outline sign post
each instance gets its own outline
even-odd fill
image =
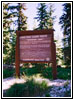
[[[17,36],[16,43],[16,51],[15,58],[16,72],[16,76],[19,76],[20,74],[20,63],[52,63],[52,67],[53,79],[56,79],[56,75],[57,73],[56,68],[57,70],[56,65],[56,47],[54,42],[53,29],[49,29],[51,30],[42,30],[26,31],[18,31],[16,32]]]

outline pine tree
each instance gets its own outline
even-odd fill
[[[15,26],[17,26],[17,28],[15,29],[20,30],[26,30],[27,29],[27,25],[26,20],[27,22],[27,18],[24,14],[25,9],[26,11],[25,4],[23,3],[17,3],[14,5],[10,4],[9,8],[7,9],[10,10],[10,14],[13,20]]]
[[[8,54],[8,50],[7,52],[6,50],[3,46],[3,50],[4,52],[2,53],[6,53],[7,57],[4,61],[4,63],[9,64],[13,64],[15,61],[15,50],[16,36],[16,32],[15,34],[16,30],[26,30],[27,28],[27,23],[26,22],[27,18],[24,14],[24,12],[26,9],[23,3],[22,4],[20,3],[17,4],[16,2],[14,5],[12,3],[8,3],[6,6],[6,3],[3,7],[4,16],[3,19],[4,19],[3,22],[3,31],[5,28],[6,33],[4,32],[3,35],[3,40],[5,37],[6,36],[8,35],[6,34],[7,32],[9,36],[8,38],[8,41],[7,40],[7,39],[5,40],[4,45],[7,45],[8,46],[8,42],[9,40],[10,48],[11,49],[8,48],[9,52]]]
[[[47,29],[47,23],[48,17],[47,10],[46,12],[47,7],[45,3],[41,3],[39,4],[37,10],[38,8],[37,16],[39,16],[34,18],[38,20],[36,21],[39,21],[38,29]]]
[[[60,18],[60,22],[58,23],[60,23],[63,30],[64,40],[63,38],[63,42],[64,46],[63,44],[64,48],[63,46],[64,57],[67,65],[70,66],[71,62],[71,4],[70,3],[66,3],[62,6],[64,6],[64,10],[63,8],[64,13],[63,14]]]
[[[26,10],[25,5],[26,4],[18,3],[18,10],[17,8],[18,14],[18,21],[17,19],[18,23],[18,30],[26,30],[27,29],[27,25],[26,20],[27,22],[27,18],[28,17],[24,16],[24,14],[22,10]]]
[[[9,60],[8,60],[10,56],[10,51],[11,47],[10,42],[10,35],[9,30],[10,32],[10,27],[9,27],[12,21],[9,21],[8,18],[9,18],[8,14],[8,10],[6,9],[8,9],[8,5],[10,4],[7,3],[3,3],[3,62],[4,64],[8,64],[9,62]]]
[[[11,38],[12,36],[11,41],[12,48],[11,51],[11,61],[12,63],[15,62],[15,51],[16,39],[16,35],[15,31],[18,30],[26,30],[27,29],[27,25],[26,20],[27,22],[27,18],[24,14],[25,9],[26,11],[25,4],[23,3],[17,3],[14,5],[10,4],[8,10],[10,10],[10,13],[8,13],[12,16],[9,18],[13,20],[13,21],[12,25],[13,23],[16,28],[17,29],[13,28],[15,29],[11,32]],[[14,19],[15,19],[15,20],[14,21]]]
[[[57,40],[56,41],[56,57],[57,65],[62,66],[63,66],[64,62],[62,49],[61,44],[61,40],[59,39]],[[59,37],[58,36],[58,38],[59,38]]]
[[[54,10],[55,12],[54,6],[51,2],[48,6],[48,11],[49,9],[48,14],[47,27],[49,29],[53,29],[54,19],[55,21],[56,16],[53,16]]]
[[[54,10],[53,4],[50,3],[48,7],[45,3],[40,3],[37,9],[38,9],[37,16],[39,17],[36,17],[37,21],[39,22],[38,29],[53,29],[54,19],[55,21],[55,16],[53,16]],[[48,10],[49,8],[49,12]]]

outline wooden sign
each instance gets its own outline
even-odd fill
[[[20,60],[23,61],[50,61],[51,59],[51,34],[49,35],[37,35],[33,36],[35,35],[29,36],[20,36],[20,39],[19,37],[20,41]]]
[[[16,74],[19,75],[19,69],[20,63],[24,63],[29,62],[34,63],[32,62],[37,63],[43,63],[41,62],[45,63],[45,62],[49,63],[51,62],[54,67],[53,68],[55,71],[53,73],[53,77],[56,78],[56,54],[55,46],[53,36],[53,30],[36,30],[34,31],[17,31],[17,35],[16,48],[16,53],[15,58],[16,56],[16,63],[15,61],[16,65]]]

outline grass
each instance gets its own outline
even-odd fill
[[[33,80],[27,80],[27,82],[23,84],[14,84],[11,88],[7,90],[5,97],[30,97],[41,96],[48,88],[46,82],[43,81],[42,83],[38,83],[36,82],[32,79]]]
[[[21,75],[25,75],[27,77],[33,76],[39,74],[43,77],[45,78],[52,79],[53,79],[52,74],[52,68],[50,67],[46,67],[45,69],[44,64],[34,64],[32,68],[29,68],[21,67],[20,70]],[[58,67],[57,70],[57,78],[62,79],[68,80],[66,79],[71,79],[71,69],[69,68],[64,68]],[[13,70],[5,69],[3,71],[3,78],[5,78],[10,77],[14,75],[15,72],[14,68]]]

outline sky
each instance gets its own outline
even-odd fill
[[[59,19],[63,13],[63,6],[61,6],[65,3],[60,2],[62,3],[54,3],[54,8],[55,10],[53,15],[56,16],[55,22],[53,28],[55,29],[54,33],[54,37],[57,41],[58,39],[60,43],[61,41],[61,40],[63,37],[61,26],[59,23]],[[38,16],[37,15],[37,11],[38,3],[26,3],[26,8],[28,9],[24,12],[25,14],[28,18],[27,20],[28,24],[28,30],[33,30],[34,25],[36,25],[37,27],[38,23],[35,19],[34,21],[34,17]],[[48,5],[48,4],[47,3],[47,5]]]

